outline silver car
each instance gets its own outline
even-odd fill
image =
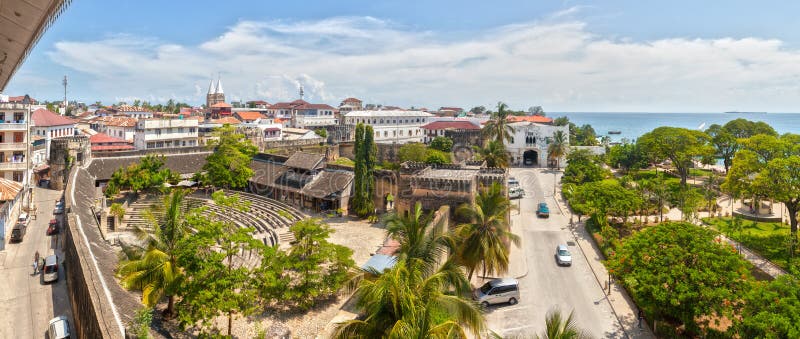
[[[513,187],[509,188],[508,193],[508,195],[509,199],[513,199],[520,198],[524,197],[525,193],[523,189],[522,188],[517,186],[518,187]]]
[[[59,277],[58,268],[58,257],[55,255],[51,255],[45,258],[44,268],[42,268],[43,276],[43,280],[45,283],[57,281]]]
[[[517,280],[512,278],[507,278],[503,279],[495,279],[488,282],[473,292],[473,299],[487,308],[490,304],[506,303],[513,305],[517,303],[520,297],[519,284]]]
[[[555,254],[557,265],[571,266],[572,262],[572,258],[567,246],[567,245],[562,244],[557,246]]]

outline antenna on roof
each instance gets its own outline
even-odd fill
[[[66,112],[68,104],[67,97],[67,87],[68,83],[67,76],[65,75],[62,82],[64,89],[64,109],[61,113],[61,115],[64,115]]]
[[[304,97],[304,90],[302,85],[300,85],[299,90],[300,99],[302,100]]]

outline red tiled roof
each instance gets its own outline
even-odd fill
[[[348,97],[341,102],[346,103],[351,103],[349,102],[356,103],[362,103],[362,101],[356,98],[350,97]]]
[[[268,102],[261,100],[258,100],[254,101],[250,101],[246,102],[249,104],[260,105],[268,105]]]
[[[101,123],[107,126],[128,127],[135,127],[138,119],[124,116],[105,116],[94,119],[95,122]]]
[[[421,127],[421,128],[429,130],[455,129],[476,130],[481,128],[468,121],[436,121],[427,124]]]
[[[510,122],[525,122],[546,123],[552,123],[554,119],[542,116],[533,115],[531,116],[510,116],[506,119]]]
[[[0,178],[0,201],[6,201],[15,199],[18,193],[22,190],[23,186],[22,183],[7,179],[3,178]]]
[[[132,145],[128,144],[124,145],[92,145],[91,148],[92,151],[117,151],[132,150],[136,148]]]
[[[450,111],[463,111],[463,109],[459,107],[441,107],[440,110],[441,111],[449,110]]]
[[[123,105],[116,107],[116,110],[120,112],[146,112],[148,111],[144,108],[139,106],[126,105]]]
[[[90,136],[89,139],[91,144],[110,143],[128,143],[125,140],[113,137],[108,135],[104,133],[97,133],[97,134]]]
[[[44,108],[40,108],[33,112],[32,118],[36,127],[62,126],[65,125],[73,125],[76,123],[74,121],[68,118],[52,112]]]
[[[227,116],[229,117],[224,117],[217,119],[216,119],[211,122],[218,124],[229,124],[233,125],[242,123],[237,119],[232,117]]]
[[[233,107],[229,104],[223,102],[219,102],[221,103],[217,103],[210,106],[213,108],[229,108]]]
[[[25,96],[10,96],[8,99],[9,102],[20,103],[23,101],[24,97]],[[32,104],[36,104],[37,102],[37,100],[33,98],[30,98]]]
[[[280,131],[281,129],[282,128],[272,127],[268,127],[270,128],[265,128],[264,131],[272,132],[273,131]]]
[[[238,116],[240,119],[245,120],[255,120],[260,118],[264,118],[264,117],[260,112],[246,111],[244,112],[235,112],[234,114]]]

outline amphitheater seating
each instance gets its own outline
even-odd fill
[[[295,222],[308,217],[295,208],[285,203],[254,194],[225,190],[226,195],[238,194],[241,201],[249,203],[249,211],[242,211],[216,205],[208,196],[198,192],[187,196],[182,207],[184,211],[205,205],[207,213],[211,213],[240,227],[251,227],[255,229],[253,233],[254,238],[261,240],[267,245],[288,245],[295,238],[288,228]],[[152,226],[147,216],[148,212],[158,216],[158,212],[151,207],[162,204],[161,197],[149,195],[130,204],[123,221],[131,230],[136,226],[147,229]]]

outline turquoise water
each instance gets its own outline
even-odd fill
[[[633,140],[657,127],[668,126],[705,130],[711,125],[716,123],[721,125],[731,120],[742,118],[754,121],[763,121],[769,124],[780,134],[789,132],[800,134],[800,113],[735,114],[717,113],[607,113],[564,112],[560,113],[548,113],[549,117],[567,116],[572,122],[578,125],[589,124],[594,128],[598,136],[609,136],[612,141],[621,141],[622,139]],[[608,131],[617,130],[623,132],[619,135],[607,135]]]

